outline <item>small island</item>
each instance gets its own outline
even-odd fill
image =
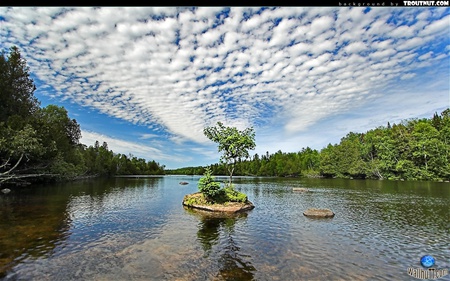
[[[200,179],[198,184],[199,192],[189,194],[184,196],[182,204],[186,207],[205,211],[227,213],[237,213],[253,209],[255,206],[248,200],[247,195],[234,189],[232,182],[232,177],[235,165],[238,159],[249,157],[248,149],[255,149],[255,134],[253,128],[248,128],[243,131],[240,131],[234,127],[225,127],[221,122],[217,122],[217,127],[208,127],[204,129],[204,134],[211,140],[219,144],[218,150],[224,152],[221,161],[225,163],[230,174],[229,182],[222,188],[219,182],[215,181],[210,168],[206,169],[203,177]]]
[[[220,203],[221,202],[209,202],[204,196],[201,192],[196,192],[198,193],[189,194],[184,197],[183,201],[183,205],[189,208],[193,208],[206,211],[217,212],[236,213],[251,210],[255,207],[252,202],[246,200],[246,202],[240,202],[228,201]]]
[[[250,202],[245,194],[236,190],[231,186],[220,187],[220,183],[215,181],[213,176],[211,174],[211,170],[207,168],[204,175],[199,181],[199,188],[200,192],[189,194],[184,196],[182,204],[187,207],[206,211],[217,212],[236,213],[253,209],[254,205]]]

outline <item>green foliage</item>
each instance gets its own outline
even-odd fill
[[[153,160],[151,161],[147,161],[142,158],[138,158],[132,155],[117,154],[108,149],[107,143],[105,142],[100,146],[97,140],[93,146],[85,147],[81,148],[82,157],[86,166],[86,174],[102,176],[127,175],[149,175],[164,174],[164,165],[161,165]]]
[[[34,155],[38,156],[42,154],[43,150],[39,139],[36,131],[31,125],[27,124],[22,129],[14,130],[9,127],[3,128],[5,133],[0,139],[0,151],[9,157],[18,157],[23,154],[28,157]]]
[[[399,124],[395,124],[371,130],[363,134],[357,134],[351,133],[342,139],[340,143],[323,149],[320,154],[321,158],[320,168],[323,176],[349,177],[359,177],[385,179],[430,180],[449,180],[450,147],[448,141],[450,132],[446,115],[450,110],[446,109],[441,115],[434,114],[433,119],[413,119],[405,121]]]
[[[221,188],[220,183],[215,181],[215,179],[212,175],[211,169],[208,166],[205,170],[204,176],[199,180],[198,186],[199,190],[204,196],[205,200],[209,203],[218,203],[223,204],[229,202],[236,202],[247,203],[248,199],[246,194],[239,192],[234,189],[232,185],[227,185],[223,188]],[[191,199],[198,203],[198,195],[195,199]]]
[[[29,76],[26,60],[21,57],[18,48],[12,47],[9,54],[2,52],[0,56],[0,183],[12,182],[26,177],[28,181],[35,181],[43,179],[62,180],[75,178],[84,175],[97,175],[110,176],[118,174],[164,174],[164,166],[154,161],[147,162],[143,159],[132,156],[128,157],[121,154],[116,154],[109,150],[106,143],[101,146],[96,143],[95,147],[89,147],[79,144],[81,133],[80,127],[75,119],[69,118],[67,109],[52,104],[40,109],[39,102],[33,95],[36,88]]]
[[[6,52],[2,51],[0,55],[0,122],[5,122],[12,116],[18,116],[24,119],[34,114],[35,111],[39,109],[39,102],[33,95],[36,88],[29,74],[29,69],[26,64],[26,60],[21,55],[17,47],[14,46],[10,48],[8,55]]]
[[[248,202],[248,198],[246,194],[240,192],[234,189],[234,187],[229,185],[226,185],[225,187],[221,189],[215,197],[212,203],[226,204],[231,202],[246,203]]]
[[[199,166],[195,166],[197,167],[186,167],[175,169],[166,169],[165,172],[166,174],[179,175],[203,175],[205,171],[205,167]]]
[[[417,119],[405,120],[398,124],[389,124],[385,127],[381,126],[363,133],[349,133],[337,144],[330,144],[320,151],[314,150],[307,147],[296,153],[286,153],[279,151],[275,153],[262,155],[255,154],[252,159],[238,160],[235,164],[235,175],[294,177],[295,176],[386,179],[399,180],[450,180],[450,109],[446,109],[440,114],[435,113],[431,119]],[[209,166],[215,175],[226,175],[226,162]]]
[[[197,194],[194,195],[190,194],[188,196],[187,194],[183,200],[184,204],[188,206],[199,205],[206,205],[211,204],[211,202],[206,200],[205,196],[202,193],[201,196],[197,196]]]
[[[220,159],[222,163],[226,164],[230,177],[229,183],[231,184],[233,172],[237,161],[243,159],[249,158],[249,154],[248,150],[251,150],[255,148],[255,133],[253,127],[244,129],[246,130],[241,131],[234,127],[226,127],[221,122],[217,122],[217,126],[207,127],[204,129],[204,133],[207,138],[218,144],[218,151],[223,153]]]
[[[215,199],[220,195],[221,191],[222,193],[220,183],[215,181],[214,177],[212,175],[211,171],[208,167],[205,171],[204,176],[199,180],[198,185],[200,192],[204,194],[206,198],[210,200],[211,201],[215,201]]]
[[[66,162],[63,157],[61,153],[58,153],[58,154],[52,162],[49,168],[49,171],[53,174],[56,179],[60,180],[73,179],[80,175],[83,171],[84,166],[82,165],[75,165],[74,163]]]
[[[320,166],[319,166],[321,174],[325,176],[326,177],[334,177],[338,173],[337,164],[337,157],[335,154],[335,146],[329,144],[326,148],[322,149],[321,153],[320,154]]]
[[[224,188],[225,193],[226,201],[231,202],[238,202],[245,203],[249,200],[248,199],[247,195],[236,190],[233,187],[229,186]]]

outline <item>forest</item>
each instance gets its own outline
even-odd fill
[[[313,177],[375,179],[450,181],[450,109],[446,108],[441,114],[436,113],[430,118],[404,120],[398,124],[389,124],[361,133],[350,132],[336,144],[330,144],[319,151],[308,147],[298,152],[285,153],[279,150],[275,153],[262,155],[255,154],[251,159],[242,159],[236,163],[235,175],[246,176]],[[203,174],[206,167],[188,167],[171,170],[166,170],[166,174]],[[209,166],[215,175],[227,175],[227,170],[224,164],[217,163]]]
[[[0,185],[13,184],[24,184],[35,182],[66,180],[95,176],[105,176],[141,174],[149,175],[164,174],[164,166],[154,161],[150,161],[130,155],[119,154],[109,150],[106,141],[101,146],[98,141],[89,147],[79,142],[81,135],[80,127],[76,120],[69,117],[67,110],[63,107],[52,105],[41,107],[39,101],[34,95],[36,87],[30,76],[26,61],[21,55],[17,47],[11,47],[8,54],[3,51],[0,56]]]

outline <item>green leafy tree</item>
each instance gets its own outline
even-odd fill
[[[367,172],[366,165],[362,158],[362,150],[361,140],[363,139],[363,135],[361,134],[349,132],[346,137],[342,139],[338,147],[338,161],[339,171],[341,175],[353,177],[365,178]]]
[[[41,156],[44,150],[38,137],[35,130],[29,125],[25,125],[25,127],[21,130],[16,131],[9,128],[2,128],[2,132],[7,133],[0,137],[0,153],[2,156],[2,163],[0,163],[0,183],[21,177],[16,173],[20,174],[21,170],[26,169],[26,164],[31,158]]]
[[[442,147],[441,151],[441,156],[445,164],[440,167],[441,171],[440,172],[441,177],[450,180],[450,109],[448,108],[442,112],[441,115],[441,126],[439,132],[439,139],[441,143]]]
[[[251,150],[255,148],[255,133],[253,127],[247,128],[245,130],[241,131],[234,127],[226,127],[221,122],[217,122],[217,126],[207,127],[203,130],[207,138],[218,144],[218,151],[224,153],[219,160],[226,165],[230,176],[229,179],[229,184],[231,187],[233,174],[237,160],[246,159],[250,156],[248,150]]]
[[[117,174],[164,174],[164,167],[153,161],[149,162],[135,157],[117,156],[109,149],[105,141],[101,147],[97,140],[94,147],[87,147],[79,143],[81,135],[80,127],[75,119],[70,119],[67,110],[63,107],[52,105],[40,108],[39,102],[33,95],[36,88],[30,76],[26,61],[21,55],[17,47],[12,47],[9,53],[0,52],[0,183],[12,183],[20,181],[26,177],[28,181],[35,181],[76,178],[81,175],[94,175],[111,176]]]
[[[338,170],[337,165],[338,164],[337,157],[337,145],[328,144],[328,146],[322,149],[320,153],[320,164],[319,166],[320,172],[323,176],[328,177],[333,177],[337,175],[338,174]]]
[[[385,129],[381,127],[377,128],[378,129],[368,131],[364,136],[363,140],[362,149],[362,156],[366,162],[367,170],[367,176],[371,178],[384,179],[384,176],[382,172],[381,162],[379,158],[379,153],[376,148],[379,143],[381,138],[380,136]],[[389,127],[391,125],[388,123]]]
[[[63,106],[49,105],[47,107],[40,109],[35,113],[36,117],[34,121],[35,126],[40,135],[45,146],[49,148],[48,155],[55,154],[59,151],[65,156],[65,154],[71,153],[78,143],[81,136],[81,130],[75,119],[70,119],[67,111]]]

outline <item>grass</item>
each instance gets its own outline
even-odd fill
[[[184,204],[189,206],[198,205],[212,205],[217,204],[226,205],[234,203],[248,203],[248,198],[246,194],[240,192],[235,190],[234,188],[227,187],[222,189],[220,193],[214,198],[207,198],[203,193],[199,192],[192,194],[186,195],[183,200]]]

